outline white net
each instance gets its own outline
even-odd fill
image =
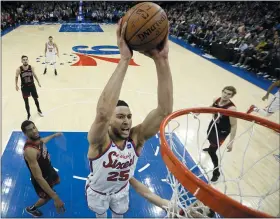
[[[237,129],[235,137],[230,141],[231,138],[230,133],[221,146],[219,140],[221,132],[218,132],[218,124],[222,115],[218,112],[214,118],[212,113],[203,113],[199,114],[191,113],[180,116],[171,120],[165,128],[165,137],[171,150],[184,166],[192,172],[194,176],[206,182],[220,192],[242,204],[250,208],[275,216],[279,215],[279,183],[280,179],[279,174],[279,142],[280,138],[279,133],[258,124],[253,121],[248,121],[241,119],[237,119]],[[226,215],[219,215],[219,212],[215,212],[203,204],[203,200],[196,199],[199,188],[193,195],[185,188],[181,184],[167,168],[168,173],[165,181],[171,186],[173,192],[167,216],[171,218],[180,217],[226,217]],[[214,132],[218,143],[216,154],[218,158],[218,167],[216,168],[220,174],[217,181],[213,180],[213,175],[214,167],[210,152],[202,150],[209,147],[208,137]],[[227,148],[232,144],[232,151],[229,152]],[[208,124],[212,121],[211,125]]]

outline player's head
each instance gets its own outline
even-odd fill
[[[35,140],[33,141],[40,139],[40,136],[37,128],[33,122],[28,120],[25,121],[21,124],[21,128],[22,132],[26,135],[28,139]]]
[[[21,60],[24,66],[27,66],[28,64],[28,57],[26,55],[22,55]]]
[[[237,92],[235,87],[231,86],[226,86],[222,91],[222,97],[220,97],[224,100],[228,100],[234,96]]]
[[[49,41],[52,42],[53,41],[53,37],[51,36],[49,36]]]
[[[125,101],[121,100],[119,100],[117,104],[113,115],[110,122],[110,126],[111,130],[115,136],[119,139],[125,140],[126,139],[129,137],[130,131],[132,124],[132,115],[128,105]]]

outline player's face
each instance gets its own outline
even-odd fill
[[[49,42],[52,42],[53,40],[53,38],[49,38]]]
[[[24,66],[27,66],[28,64],[28,57],[27,59],[26,57],[22,59],[22,62]]]
[[[40,139],[40,136],[38,130],[34,124],[31,124],[25,127],[25,134],[29,139],[36,140]]]
[[[132,123],[132,115],[130,111],[129,107],[123,106],[120,106],[116,107],[113,117],[112,117],[110,125],[113,132],[116,136],[116,137],[124,140],[128,138],[129,136]]]
[[[228,100],[233,96],[233,92],[228,90],[224,90],[222,91],[222,95],[221,99],[225,101]]]

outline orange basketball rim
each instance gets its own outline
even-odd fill
[[[205,205],[212,209],[214,211],[225,217],[238,218],[242,217],[243,218],[260,217],[265,218],[270,217],[274,217],[272,216],[260,211],[247,207],[236,201],[224,194],[218,191],[194,175],[173,153],[170,148],[165,136],[165,128],[170,121],[175,118],[184,115],[191,113],[220,113],[223,115],[229,116],[245,120],[254,122],[260,125],[271,129],[279,133],[280,131],[280,125],[276,123],[251,115],[240,112],[232,111],[224,109],[213,108],[209,107],[201,107],[199,108],[191,108],[179,110],[171,114],[165,118],[161,124],[160,128],[161,154],[163,159],[169,170],[186,189]]]

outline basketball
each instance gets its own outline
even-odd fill
[[[164,39],[168,33],[168,18],[164,10],[158,5],[154,3],[150,2],[143,2],[136,5],[126,12],[125,16],[122,19],[122,26],[127,20],[127,26],[125,34],[125,39],[128,45],[132,50],[139,51],[145,51],[153,49],[157,47]]]

